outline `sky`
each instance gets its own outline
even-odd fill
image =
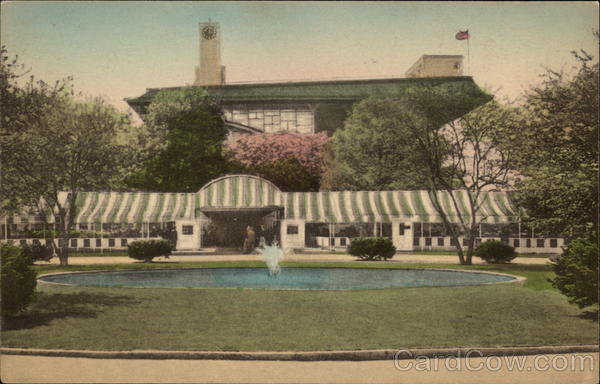
[[[477,84],[500,97],[514,99],[539,81],[546,68],[571,72],[575,64],[571,51],[583,49],[598,58],[598,42],[592,32],[598,29],[598,4],[594,2],[300,2],[69,2],[4,1],[1,6],[1,42],[12,56],[17,55],[36,77],[48,82],[71,76],[76,90],[90,96],[101,95],[122,111],[129,109],[123,99],[142,95],[147,88],[190,85],[194,80],[194,69],[199,60],[199,22],[211,20],[220,23],[222,62],[226,67],[227,82],[291,80],[316,80],[348,78],[400,77],[422,54],[460,54],[467,56],[467,42],[454,39],[458,30],[469,29],[469,72]]]

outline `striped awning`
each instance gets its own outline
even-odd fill
[[[408,221],[431,222],[442,222],[441,218],[434,206],[432,195],[427,191],[350,191],[328,192],[282,192],[272,183],[259,177],[247,175],[230,175],[211,181],[196,193],[95,192],[78,192],[76,200],[75,223],[129,223],[164,222],[196,218],[198,210],[212,211],[216,210],[257,209],[283,207],[285,219],[297,219],[312,222],[331,223]],[[477,220],[486,223],[504,223],[516,221],[525,214],[514,205],[508,192],[483,192],[481,196],[481,208],[477,214]],[[438,200],[451,222],[459,222],[461,216],[467,221],[470,216],[467,190],[453,191],[456,207],[448,192],[437,192]]]
[[[393,220],[401,220],[427,222],[442,222],[442,218],[434,207],[432,197],[428,191],[346,191],[342,192],[314,192],[284,193],[285,217],[289,219],[300,219],[312,222],[346,223],[353,222],[389,222]],[[484,192],[481,197],[481,208],[477,215],[477,219],[487,223],[499,223],[516,221],[519,216],[519,210],[512,202],[508,193],[504,192]],[[438,199],[450,221],[456,223],[460,221],[460,215],[468,222],[468,196],[466,191],[453,191],[459,209],[454,206],[450,195],[446,192],[438,192]]]
[[[199,199],[198,203],[200,208],[237,208],[252,207],[256,208],[282,205],[282,192],[272,183],[264,179],[255,176],[245,175],[230,175],[212,181],[203,187],[198,194]]]
[[[196,206],[197,197],[195,193],[140,193],[118,192],[82,192],[77,194],[75,223],[129,223],[152,222],[166,222],[184,218],[193,218]]]

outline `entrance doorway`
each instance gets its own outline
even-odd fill
[[[258,246],[261,237],[264,237],[267,244],[271,244],[275,240],[280,241],[280,220],[282,212],[282,208],[278,207],[265,207],[263,208],[243,208],[221,209],[201,209],[201,245],[203,248],[210,247],[214,247],[225,250],[242,251],[243,246],[247,235],[247,227],[251,226],[255,233],[255,246]]]

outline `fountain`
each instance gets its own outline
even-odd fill
[[[265,237],[261,237],[259,247],[257,247],[257,250],[262,259],[267,265],[269,272],[271,276],[277,275],[281,272],[280,261],[283,260],[284,253],[281,247],[279,247],[277,240],[273,241],[272,245],[266,245]]]

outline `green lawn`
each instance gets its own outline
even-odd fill
[[[549,266],[540,265],[464,266],[433,264],[365,263],[288,263],[284,267],[323,267],[426,268],[437,267],[500,271],[528,277],[525,285],[507,284],[470,287],[405,288],[353,291],[279,291],[236,289],[155,289],[75,287],[38,285],[38,300],[22,317],[3,322],[2,345],[8,347],[124,350],[141,349],[196,350],[315,350],[425,347],[595,344],[598,326],[585,312],[570,304],[545,281],[552,273]],[[206,262],[189,263],[77,266],[65,268],[54,266],[35,266],[38,273],[63,270],[173,268],[189,267],[262,266],[261,262]]]

